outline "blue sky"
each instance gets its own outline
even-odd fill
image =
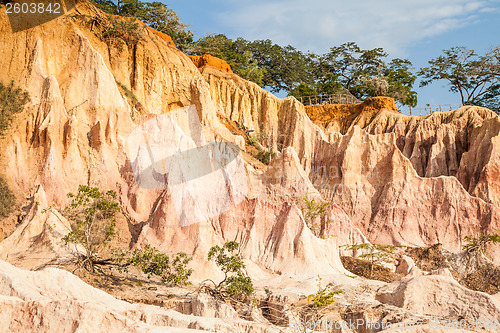
[[[389,58],[399,57],[411,60],[415,68],[426,66],[428,60],[440,55],[442,50],[455,46],[465,46],[479,53],[483,53],[492,47],[500,45],[500,0],[353,0],[349,1],[329,0],[239,0],[210,0],[200,1],[178,0],[161,0],[180,15],[183,22],[190,25],[199,38],[209,33],[222,33],[231,38],[241,37],[251,40],[268,38],[281,45],[289,44],[302,51],[327,52],[329,48],[350,41],[355,41],[362,48],[383,47],[389,54]],[[439,81],[423,88],[418,88],[418,78],[416,88],[420,105],[431,104],[460,104],[459,96],[449,92],[445,81]]]

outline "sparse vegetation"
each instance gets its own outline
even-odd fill
[[[28,93],[20,88],[14,87],[14,81],[11,81],[7,86],[0,81],[0,134],[3,134],[10,124],[15,114],[21,112],[26,104],[31,100]],[[12,211],[15,204],[15,197],[4,178],[0,177],[0,217],[5,217]]]
[[[251,135],[249,134],[247,138],[247,143],[252,146],[257,147],[257,143],[260,143],[269,144],[270,138],[269,136],[264,133],[255,132]]]
[[[444,255],[443,254],[442,244],[438,243],[428,247],[423,248],[421,247],[408,247],[405,252],[409,256],[414,260],[417,266],[421,269],[425,271],[431,271],[436,269],[445,268],[451,268]]]
[[[336,295],[343,293],[343,290],[335,290],[335,286],[331,283],[327,284],[324,288],[321,283],[322,280],[319,274],[317,279],[318,285],[318,289],[315,293],[310,295],[304,300],[297,302],[291,312],[297,316],[296,322],[305,323],[302,325],[298,325],[297,329],[302,332],[308,332],[313,329],[307,323],[319,323],[323,317],[323,316],[332,312],[330,305],[334,303]]]
[[[119,206],[115,192],[111,190],[104,192],[95,187],[91,187],[86,185],[80,185],[76,194],[69,193],[67,197],[71,198],[71,202],[64,212],[71,223],[71,232],[64,236],[63,240],[67,243],[72,243],[82,245],[86,252],[78,258],[79,264],[89,271],[94,272],[96,263],[102,262],[102,251],[109,243],[111,239],[115,234],[116,216]]]
[[[376,264],[389,263],[396,263],[398,255],[395,251],[404,247],[399,246],[385,245],[366,243],[361,244],[356,244],[343,246],[348,250],[365,252],[358,256],[358,258],[367,259],[369,263],[369,272],[367,278],[372,278],[374,274],[374,268]],[[353,272],[353,273],[365,276],[366,273],[359,274],[359,272]]]
[[[8,215],[12,210],[15,203],[15,197],[9,188],[5,180],[0,176],[0,217],[4,217]]]
[[[459,280],[460,283],[470,289],[488,293],[489,294],[497,294],[500,290],[500,267],[497,266],[490,263],[485,263],[483,266],[479,267],[475,270]]]
[[[253,146],[256,150],[256,152],[252,154],[255,158],[265,165],[269,165],[273,158],[275,154],[274,152],[273,152],[269,149],[263,149],[261,145],[257,145],[257,143],[268,140],[268,137],[259,133],[257,133],[252,136],[248,136],[247,141],[248,145],[249,145]]]
[[[142,28],[138,22],[133,19],[129,18],[119,18],[112,16],[108,16],[107,23],[104,27],[102,34],[105,39],[111,42],[117,43],[121,50],[124,43],[129,44],[135,44],[141,40],[142,40],[141,32]]]
[[[17,113],[22,111],[24,106],[30,101],[29,94],[25,91],[19,88],[14,88],[14,83],[12,80],[9,85],[5,85],[0,81],[0,134],[3,133],[10,124],[14,115]]]
[[[140,24],[137,20],[131,17],[121,17],[110,15],[95,15],[95,16],[80,14],[74,14],[73,18],[81,21],[89,26],[90,30],[108,43],[108,45],[114,45],[122,52],[124,45],[132,45],[136,44],[143,39],[143,32],[144,26]]]
[[[128,87],[117,80],[115,80],[118,86],[122,92],[131,103],[133,107],[135,107],[138,111],[143,110],[143,106],[139,101],[134,93]]]
[[[182,23],[176,13],[165,4],[157,1],[149,2],[144,2],[137,0],[123,0],[116,2],[105,0],[92,0],[92,4],[109,14],[135,18],[143,22],[154,29],[170,36],[179,49],[184,51],[186,47],[192,43],[193,39],[193,32],[189,30],[189,26]]]
[[[138,249],[134,250],[130,258],[125,260],[125,267],[132,265],[138,268],[150,278],[153,276],[157,276],[161,278],[163,283],[180,286],[191,284],[188,280],[194,270],[186,267],[192,259],[185,253],[181,252],[177,254],[171,259],[168,255],[157,250],[156,248],[147,245],[142,249]]]
[[[487,249],[489,245],[496,244],[500,244],[500,235],[496,234],[483,234],[478,237],[471,235],[464,237],[464,241],[463,250],[469,253],[482,253],[487,255]]]
[[[69,193],[68,197],[72,199],[70,205],[66,208],[65,213],[71,224],[71,231],[62,238],[67,243],[71,243],[82,246],[85,251],[81,255],[77,250],[77,264],[90,273],[102,272],[101,267],[106,266],[112,267],[121,272],[128,271],[128,267],[135,266],[150,278],[154,276],[160,277],[164,283],[181,286],[189,284],[188,280],[194,270],[186,267],[192,259],[182,251],[172,257],[147,244],[143,249],[136,249],[131,253],[109,248],[109,243],[116,234],[116,216],[119,210],[116,193],[110,190],[105,192],[95,187],[80,185],[76,194]],[[104,251],[107,247],[111,256],[104,258]]]
[[[275,153],[268,151],[260,150],[257,154],[256,158],[261,162],[266,165],[269,165],[272,160],[273,156],[274,158]]]
[[[257,142],[258,142],[262,139],[261,138],[260,134],[256,133],[258,134],[251,137],[249,137],[247,141],[249,145],[255,146]]]
[[[482,242],[477,239],[481,237],[468,236],[467,238],[472,241],[464,245],[464,253],[456,254],[449,252],[442,248],[442,244],[437,244],[424,248],[407,248],[405,253],[413,258],[418,268],[424,271],[431,271],[443,268],[449,269],[453,277],[462,285],[472,290],[495,294],[500,292],[500,267],[482,258],[481,253],[476,245]],[[469,247],[473,250],[470,252],[466,251]]]
[[[0,82],[0,134],[3,134],[10,124],[15,114],[21,112],[26,104],[30,101],[29,93],[19,88],[16,88],[12,80],[7,86]],[[13,211],[15,203],[15,196],[9,188],[7,183],[0,175],[0,217],[4,217]]]
[[[334,290],[334,286],[331,282],[324,287],[323,288],[321,283],[322,279],[318,274],[318,289],[315,294],[308,295],[308,300],[312,302],[312,306],[316,308],[332,304],[335,300],[334,296],[344,292],[341,290]]]
[[[254,291],[253,283],[250,277],[245,274],[245,265],[241,257],[237,252],[240,244],[235,241],[229,241],[221,247],[217,245],[212,247],[208,253],[208,260],[214,261],[224,274],[224,279],[217,284],[213,281],[209,280],[214,286],[213,288],[205,284],[205,289],[213,296],[223,300],[232,299],[237,301],[248,302]]]
[[[390,283],[397,280],[401,278],[401,275],[393,272],[393,271],[376,263],[372,265],[372,263],[368,260],[353,257],[349,256],[341,256],[341,261],[344,268],[358,276],[374,280],[377,280],[385,282]],[[354,279],[357,276],[345,275]]]
[[[322,199],[317,200],[313,198],[310,198],[307,192],[301,200],[297,200],[297,204],[301,210],[307,225],[311,230],[317,237],[324,238],[325,236],[326,225],[333,222],[331,219],[326,219],[326,210],[330,203],[331,202],[320,200]]]

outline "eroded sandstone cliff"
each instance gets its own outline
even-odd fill
[[[206,258],[209,248],[233,239],[240,243],[247,270],[270,307],[273,299],[306,298],[318,288],[315,279],[318,275],[346,290],[346,296],[338,305],[336,321],[357,318],[379,320],[429,320],[435,312],[442,318],[480,314],[490,318],[498,317],[500,305],[495,297],[464,289],[447,276],[411,276],[380,289],[383,283],[354,280],[342,266],[339,256],[339,245],[371,242],[388,244],[421,246],[440,243],[449,250],[459,251],[464,235],[500,232],[499,117],[485,108],[469,107],[417,117],[399,114],[390,98],[375,98],[353,106],[342,105],[305,107],[292,97],[281,99],[232,73],[228,65],[208,57],[191,59],[175,48],[170,38],[140,24],[139,39],[129,42],[106,38],[101,24],[108,18],[85,0],[78,0],[70,12],[54,20],[28,30],[12,33],[6,13],[0,12],[0,82],[12,81],[30,93],[31,101],[0,139],[0,171],[23,205],[11,218],[17,225],[3,224],[2,229],[9,236],[0,243],[0,258],[25,268],[35,269],[63,262],[78,250],[61,241],[70,224],[60,212],[68,202],[67,192],[75,192],[81,183],[117,191],[123,211],[117,222],[119,235],[115,245],[124,249],[152,245],[168,253],[183,251],[193,256],[194,280],[222,278],[222,273]],[[71,274],[52,269],[27,273],[0,261],[3,322],[9,322],[9,329],[52,329],[52,321],[58,321],[64,330],[80,325],[87,330],[122,329],[129,326],[131,332],[174,327],[227,331],[280,331],[267,321],[262,325],[240,320],[231,311],[229,323],[213,319],[200,319],[207,311],[192,310],[188,316],[155,307],[131,305],[85,285]],[[158,132],[145,135],[145,142],[167,139],[182,151],[199,150],[212,144],[241,151],[243,157],[199,177],[203,182],[190,182],[189,173],[201,165],[184,163],[178,181],[187,186],[178,192],[177,183],[165,181],[164,188],[142,186],[136,170],[154,170],[138,157],[146,149],[130,139],[137,129],[144,129],[156,121]],[[323,217],[326,222],[320,235],[309,227],[300,203],[305,197],[329,203]],[[442,306],[449,291],[457,307],[452,313]],[[291,319],[281,303],[271,310]],[[255,151],[270,158],[269,165],[257,161]],[[219,187],[209,180],[223,175],[225,182]],[[207,218],[190,222],[187,217],[202,216]],[[239,171],[239,178],[227,172],[232,168]],[[182,200],[189,211],[178,211]],[[179,110],[195,110],[195,114],[175,112]],[[430,287],[419,299],[419,289]],[[213,155],[207,164],[217,164]],[[84,320],[84,315],[91,315],[92,321]]]
[[[374,99],[357,106],[325,106],[305,108],[293,98],[279,99],[252,83],[211,66],[202,66],[199,71],[190,59],[176,49],[169,41],[148,29],[141,29],[141,41],[123,46],[105,39],[82,15],[100,17],[104,15],[85,1],[76,3],[77,10],[56,20],[1,40],[2,82],[13,78],[33,96],[31,103],[2,140],[6,148],[1,154],[1,160],[12,186],[20,196],[32,196],[36,185],[41,184],[49,199],[61,207],[67,202],[66,194],[82,183],[98,184],[118,191],[129,220],[122,228],[130,230],[130,244],[152,242],[171,250],[179,250],[183,239],[194,232],[189,249],[199,249],[199,257],[223,232],[217,221],[206,238],[198,231],[165,233],[161,231],[172,217],[168,214],[169,196],[159,190],[145,190],[133,182],[132,168],[126,152],[126,138],[137,125],[143,114],[163,114],[175,108],[195,104],[207,141],[218,140],[231,141],[245,148],[239,133],[243,133],[244,139],[257,135],[261,149],[277,153],[291,146],[296,153],[298,166],[320,194],[335,205],[334,224],[327,229],[329,235],[352,235],[337,241],[344,244],[363,237],[350,233],[358,227],[371,241],[397,244],[422,245],[440,242],[450,249],[458,249],[465,234],[498,231],[498,187],[496,183],[498,117],[489,110],[473,107],[419,117],[405,116],[397,113],[390,99]],[[304,222],[296,206],[278,195],[265,198],[260,194],[270,190],[263,186],[241,205],[242,214],[260,223],[274,225],[283,213],[296,228]],[[275,213],[257,209],[259,202],[278,202]],[[245,221],[238,232],[241,242],[249,231]],[[266,262],[265,267],[275,269],[265,254],[253,254]],[[2,31],[9,32],[8,20],[3,16]],[[249,179],[260,172],[249,167]],[[178,239],[165,246],[164,239]],[[244,221],[233,216],[229,221]],[[237,134],[227,123],[240,130]],[[291,219],[290,211],[298,216]],[[187,126],[182,130],[189,135]],[[141,234],[140,226],[146,226]]]
[[[176,49],[169,41],[148,29],[140,29],[141,38],[137,43],[123,44],[104,38],[98,28],[89,23],[88,17],[105,19],[104,15],[86,1],[79,1],[71,12],[57,19],[31,29],[12,34],[6,14],[1,14],[2,35],[0,53],[1,81],[7,81],[14,77],[16,84],[29,92],[32,100],[23,113],[18,116],[2,140],[1,160],[10,185],[19,197],[33,197],[41,186],[47,206],[53,203],[58,210],[68,203],[67,192],[75,192],[80,183],[117,191],[126,218],[119,219],[119,228],[124,236],[122,247],[152,244],[167,252],[187,252],[195,257],[196,273],[200,278],[216,274],[215,265],[206,262],[206,253],[211,246],[235,239],[241,242],[244,255],[262,269],[275,273],[313,275],[318,273],[304,268],[311,264],[326,273],[344,272],[338,256],[336,239],[319,239],[306,227],[301,213],[294,202],[288,202],[286,195],[298,190],[284,186],[280,194],[273,194],[269,182],[279,182],[282,174],[262,180],[260,173],[250,165],[245,166],[250,192],[244,201],[220,216],[181,227],[175,208],[177,198],[167,189],[149,189],[138,186],[133,174],[134,162],[127,154],[129,150],[127,139],[134,129],[144,121],[143,115],[161,115],[179,107],[194,105],[203,130],[200,144],[216,141],[234,142],[241,146],[241,137],[235,136],[220,122],[218,109],[222,106],[210,96],[210,86],[189,58]],[[177,119],[177,130],[172,135],[190,147],[196,143],[190,119]],[[344,233],[350,241],[364,238],[338,206],[331,214],[346,226]],[[307,181],[295,152],[291,149],[282,155],[299,184]],[[40,228],[30,229],[28,220],[23,226],[33,236],[46,237],[47,227],[42,218]],[[26,232],[8,239],[5,244],[19,244],[18,253],[24,247],[30,247],[28,239],[22,239]],[[190,198],[194,209],[203,209],[200,202],[206,195],[202,193]],[[270,122],[256,117],[253,122],[267,128]],[[253,87],[254,96],[262,95],[259,87]],[[298,103],[292,99],[284,103]],[[302,111],[301,115],[305,121],[307,117]],[[20,256],[10,256],[12,261]]]
[[[304,107],[293,98],[281,100],[234,75],[228,75],[205,67],[202,72],[210,87],[212,97],[219,106],[219,116],[232,120],[245,129],[261,133],[267,139],[262,141],[270,149],[290,145],[296,150],[303,168],[317,190],[344,210],[351,220],[371,241],[399,245],[421,245],[439,242],[455,251],[461,248],[461,239],[466,235],[484,232],[493,233],[499,231],[499,222],[496,179],[495,139],[498,135],[498,116],[489,110],[478,107],[465,107],[449,112],[438,112],[418,117],[399,114],[391,98],[375,98],[358,105],[318,106]]]

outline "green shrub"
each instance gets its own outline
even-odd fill
[[[143,106],[139,101],[133,92],[127,86],[116,80],[115,80],[117,84],[122,92],[127,98],[127,99],[131,101],[133,106],[134,107],[138,110],[143,110]]]
[[[323,288],[321,284],[321,278],[318,274],[318,289],[316,293],[312,294],[307,297],[307,303],[300,305],[301,301],[292,308],[292,313],[296,313],[300,322],[307,323],[298,329],[302,332],[308,332],[307,324],[319,322],[321,321],[325,314],[331,314],[332,309],[327,306],[335,302],[335,295],[343,293],[343,290],[334,290],[334,286],[331,282]]]
[[[247,140],[247,142],[249,145],[256,146],[257,143],[269,143],[269,141],[270,137],[264,133],[254,132],[254,134],[252,136],[248,135]]]
[[[64,212],[71,225],[71,231],[62,238],[67,243],[82,245],[86,253],[77,255],[79,266],[92,273],[96,271],[102,272],[101,268],[106,266],[116,269],[120,272],[127,271],[129,266],[134,266],[138,268],[150,278],[154,275],[160,277],[162,281],[174,285],[185,285],[189,284],[188,280],[193,270],[186,267],[192,258],[181,252],[171,258],[167,255],[148,245],[141,249],[136,249],[132,253],[119,250],[111,249],[111,257],[103,258],[105,247],[110,248],[109,244],[116,233],[115,229],[116,223],[116,215],[120,209],[116,193],[110,190],[105,192],[100,190],[96,187],[92,187],[85,185],[80,185],[76,194],[69,193],[68,195],[72,200]]]
[[[256,158],[261,162],[266,165],[269,165],[271,161],[275,154],[274,152],[260,150],[257,154]]]
[[[248,137],[247,141],[249,145],[250,145],[254,146],[256,143],[260,141],[261,137],[261,136],[257,133],[258,134],[252,137]]]
[[[331,220],[325,217],[327,207],[331,204],[328,201],[318,200],[309,197],[307,193],[301,200],[297,200],[297,204],[301,210],[302,213],[305,220],[306,224],[317,237],[323,238],[325,235],[325,229],[327,224],[334,222]]]
[[[308,300],[312,302],[313,307],[320,307],[328,305],[336,301],[335,300],[334,296],[344,292],[341,290],[333,290],[334,287],[332,283],[330,283],[323,288],[321,285],[322,278],[318,275],[318,289],[316,293],[308,296]]]
[[[85,250],[85,254],[79,257],[79,262],[87,270],[93,272],[96,264],[100,261],[103,248],[108,245],[115,233],[116,215],[119,209],[116,193],[110,190],[105,192],[100,191],[98,188],[80,184],[77,194],[68,193],[68,197],[72,199],[68,207],[66,207],[65,214],[69,219],[71,226],[71,232],[64,236],[63,240],[67,243],[81,244]]]
[[[10,124],[15,114],[21,112],[26,104],[30,101],[28,93],[20,88],[15,88],[12,80],[9,85],[5,85],[0,81],[0,134],[3,134]],[[0,217],[5,217],[14,209],[15,201],[15,197],[9,188],[5,180],[0,176]]]
[[[476,253],[481,252],[486,255],[487,253],[487,249],[488,245],[493,244],[500,244],[500,235],[496,234],[483,234],[477,237],[471,235],[464,237],[464,241],[463,250],[469,253]]]
[[[223,298],[229,297],[241,301],[247,301],[254,292],[253,282],[250,277],[247,276],[244,270],[245,265],[240,255],[236,253],[240,245],[234,241],[230,241],[221,246],[213,246],[208,253],[208,260],[213,260],[216,264],[224,273],[224,278],[220,283],[215,285],[215,288],[212,293],[216,296]]]
[[[172,259],[166,254],[160,252],[155,248],[147,245],[142,249],[137,249],[133,252],[131,257],[127,260],[127,264],[132,264],[138,268],[150,278],[154,275],[159,276],[164,283],[181,286],[190,284],[188,280],[194,270],[186,268],[188,264],[192,259],[182,252],[178,254]]]
[[[11,191],[10,190],[5,180],[0,176],[0,217],[4,217],[6,216],[12,211],[15,204],[15,197]]]
[[[145,27],[134,19],[110,15],[105,16],[78,14],[71,16],[89,26],[90,30],[110,44],[118,46],[119,50],[122,51],[124,44],[134,45],[143,39],[142,31]]]
[[[116,2],[109,0],[90,0],[96,7],[107,13],[127,17],[135,17],[149,26],[154,29],[170,36],[181,51],[185,51],[192,44],[194,33],[189,30],[189,26],[182,23],[176,13],[165,4],[157,1],[149,2],[144,2],[136,0],[121,0]]]
[[[256,148],[252,151],[251,149],[249,152],[251,155],[265,165],[269,165],[275,154],[275,153],[269,150],[263,149],[261,145],[257,145],[257,143],[266,142],[268,146],[270,146],[269,137],[260,133],[256,132],[253,136],[247,136],[247,144]]]
[[[141,30],[143,29],[139,23],[133,19],[126,18],[122,17],[118,18],[110,15],[103,29],[102,34],[104,38],[110,41],[117,42],[121,49],[124,41],[127,44],[135,44],[142,40]]]
[[[9,85],[5,85],[0,81],[0,133],[4,132],[10,124],[14,115],[22,110],[26,103],[30,102],[29,94],[25,91],[19,88],[15,88],[12,80]]]

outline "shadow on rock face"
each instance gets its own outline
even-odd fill
[[[25,30],[38,26],[55,19],[65,14],[75,7],[76,3],[72,1],[60,0],[41,0],[37,1],[29,0],[17,0],[13,1],[7,0],[2,0],[1,4],[5,6],[7,15],[9,19],[10,25],[13,33],[19,32]]]

